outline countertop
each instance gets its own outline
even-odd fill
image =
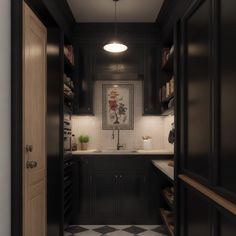
[[[121,150],[117,151],[111,150],[105,150],[101,151],[94,149],[90,149],[92,150],[81,151],[83,150],[73,151],[72,154],[75,155],[173,155],[173,152],[168,151],[164,150],[149,150],[151,151],[143,150],[135,150],[137,151],[129,150]]]
[[[174,181],[174,168],[168,165],[169,160],[152,160],[153,165],[166,175],[168,177],[172,180]]]

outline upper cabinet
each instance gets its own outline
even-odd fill
[[[158,115],[161,113],[160,104],[158,98],[158,90],[160,82],[160,78],[161,56],[161,48],[160,44],[157,43],[159,42],[153,42],[151,43],[146,43],[145,48],[145,62],[144,60],[145,69],[143,85],[143,114],[146,115]]]
[[[75,44],[75,60],[76,64],[75,75],[75,88],[76,92],[75,95],[74,112],[75,114],[86,115],[93,115],[93,61],[92,48],[90,42],[79,42]]]
[[[86,25],[80,25],[82,29],[77,29],[74,36],[75,54],[76,69],[75,76],[75,89],[76,91],[74,109],[75,114],[86,115],[93,115],[93,93],[94,81],[99,80],[119,81],[142,80],[143,82],[143,115],[159,115],[161,112],[161,104],[158,98],[159,96],[158,90],[160,86],[161,68],[161,40],[156,32],[146,33],[142,32],[148,29],[144,27],[140,30],[137,24],[132,28],[131,26],[124,34],[120,33],[122,36],[121,40],[128,46],[128,50],[122,53],[115,54],[107,52],[102,48],[111,38],[107,32],[112,32],[112,30],[107,31],[107,29],[101,29],[102,33],[92,25],[84,24]],[[94,32],[90,30],[94,28]],[[130,30],[134,32],[129,33]]]

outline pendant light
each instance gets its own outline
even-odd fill
[[[120,0],[113,0],[115,4],[115,17],[114,21],[115,25],[115,40],[114,40],[111,42],[107,44],[103,47],[105,51],[107,51],[113,53],[120,53],[125,51],[129,48],[128,47],[117,40],[117,2]]]

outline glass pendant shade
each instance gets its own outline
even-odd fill
[[[103,47],[105,51],[107,51],[113,53],[120,53],[125,51],[129,48],[127,46],[119,42],[115,42],[117,41],[113,42],[107,44]]]

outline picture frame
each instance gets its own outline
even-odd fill
[[[102,87],[102,130],[112,130],[118,127],[121,130],[134,130],[134,84],[103,84]]]

